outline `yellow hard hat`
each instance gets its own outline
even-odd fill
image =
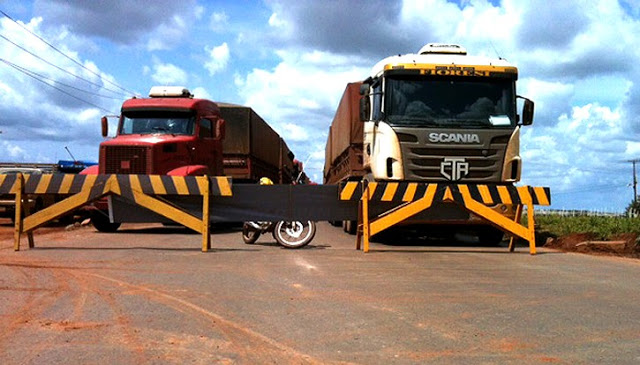
[[[273,185],[273,181],[267,177],[263,177],[259,180],[259,184],[262,185]]]

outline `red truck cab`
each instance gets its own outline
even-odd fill
[[[184,176],[193,175],[223,175],[222,141],[225,135],[225,123],[221,116],[217,104],[209,100],[193,98],[189,90],[181,87],[152,87],[148,98],[133,98],[123,102],[116,137],[100,143],[99,165],[82,173],[119,174],[151,174]],[[105,137],[108,133],[106,116],[102,121],[102,132]]]
[[[99,164],[86,169],[80,174],[128,174],[192,176],[204,175],[223,176],[223,142],[225,135],[225,122],[222,118],[217,104],[209,100],[194,98],[187,88],[179,87],[152,87],[148,98],[133,98],[125,101],[122,106],[116,136],[100,144]],[[99,200],[89,207],[92,223],[99,231],[110,232],[117,230],[120,224],[111,220],[107,200]],[[102,135],[107,138],[108,132],[107,117],[102,117]]]

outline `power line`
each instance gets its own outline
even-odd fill
[[[82,89],[60,82],[20,66],[13,63],[4,59],[0,58],[0,62],[2,62],[24,73],[28,73],[35,76],[39,77],[41,79],[47,80],[65,87],[91,95],[104,98],[115,100],[120,100],[122,99],[110,96],[104,95],[90,91]]]
[[[1,34],[0,33],[0,38],[1,38],[42,61],[53,67],[74,77],[95,86],[117,94],[125,96],[129,96],[121,92],[104,87],[104,86],[83,78],[50,62],[30,51],[12,41],[8,38]]]
[[[60,54],[62,55],[87,71],[100,78],[101,81],[105,82],[114,86],[123,91],[124,91],[130,94],[125,96],[136,95],[139,93],[128,90],[117,84],[107,79],[105,79],[99,74],[92,70],[88,68],[84,65],[73,58],[69,56],[47,41],[40,36],[30,30],[22,24],[19,23],[6,13],[0,9],[0,13],[7,18],[12,21],[33,36],[37,38]]]
[[[10,63],[5,63],[8,65],[23,73],[28,76],[33,78],[38,81],[67,95],[75,99],[97,108],[104,111],[108,113],[113,113],[113,112],[105,108],[83,99],[55,86],[50,84],[28,72],[24,71],[18,67],[16,67]]]

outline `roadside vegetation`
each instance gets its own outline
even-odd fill
[[[546,247],[567,251],[591,254],[600,254],[640,258],[640,208],[640,202],[636,201],[629,204],[624,214],[617,215],[577,214],[536,214],[536,239],[537,243]]]
[[[593,234],[602,240],[611,239],[618,235],[631,233],[640,235],[640,217],[612,216],[572,216],[550,215],[536,215],[536,223],[537,231],[549,233],[549,236],[558,237],[579,233],[589,233]]]
[[[629,203],[624,213],[620,215],[604,214],[536,214],[536,231],[544,232],[553,237],[559,237],[574,234],[588,233],[593,235],[602,240],[612,239],[613,237],[625,234],[631,234],[640,235],[640,199]]]

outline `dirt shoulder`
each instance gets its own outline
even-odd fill
[[[55,222],[45,226],[37,229],[36,231],[39,236],[42,235],[58,234],[74,228],[74,224],[64,224]],[[0,218],[0,240],[5,241],[9,240],[13,240],[14,234],[14,225],[10,218]],[[79,225],[79,221],[76,225]]]
[[[594,255],[617,256],[640,259],[640,244],[638,234],[632,233],[620,234],[613,236],[608,240],[601,240],[596,233],[575,233],[559,237],[547,237],[543,247],[560,250],[566,252],[575,252]]]

